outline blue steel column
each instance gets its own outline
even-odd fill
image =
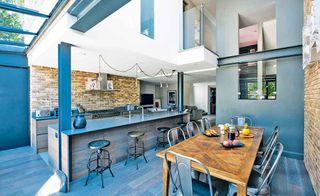
[[[70,130],[71,128],[71,45],[63,42],[58,45],[58,95],[59,117],[59,134],[58,138],[59,142],[59,170],[63,171],[62,170],[62,153],[61,132],[64,130]]]
[[[183,88],[184,80],[184,73],[182,72],[178,72],[178,112],[183,112],[183,108],[184,104],[183,102],[184,92],[184,86]]]

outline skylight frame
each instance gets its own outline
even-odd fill
[[[23,35],[30,35],[34,36],[28,44],[23,42],[18,41],[4,40],[0,40],[0,52],[9,52],[26,53],[29,49],[36,41],[38,37],[47,27],[51,20],[50,20],[55,14],[59,12],[64,5],[69,1],[67,0],[58,0],[48,15],[46,14],[40,13],[39,11],[24,7],[4,2],[0,2],[0,8],[6,10],[11,11],[17,13],[29,15],[35,17],[40,17],[45,19],[44,21],[37,30],[36,32],[26,30],[21,28],[16,28],[5,26],[0,26],[0,31],[6,32],[9,33],[17,33]]]

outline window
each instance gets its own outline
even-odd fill
[[[140,30],[141,34],[142,34],[151,38],[154,39],[154,0],[141,0],[141,28]]]
[[[276,100],[276,77],[277,69],[276,60],[271,61],[262,61],[250,63],[239,64],[238,68],[239,74],[239,99],[260,100]]]

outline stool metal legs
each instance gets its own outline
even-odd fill
[[[127,154],[127,158],[125,162],[125,165],[127,165],[128,160],[130,157],[134,158],[135,161],[136,159],[136,169],[138,170],[139,166],[138,168],[138,162],[137,158],[141,156],[143,156],[146,163],[148,163],[148,162],[145,156],[144,143],[142,140],[141,142],[139,137],[135,137],[137,138],[134,138],[134,146],[129,146],[128,149]],[[141,146],[139,146],[139,141],[141,144]],[[135,151],[131,152],[131,150],[132,149]]]
[[[166,139],[166,136],[167,132],[161,132],[157,137],[157,145],[156,143],[155,151],[156,151],[158,147],[162,147],[165,148],[168,143]]]
[[[109,170],[112,177],[114,177],[113,173],[111,169],[112,160],[110,158],[110,154],[108,150],[104,149],[100,149],[96,151],[91,153],[87,166],[88,170],[88,175],[85,183],[85,187],[88,183],[88,182],[91,173],[96,173],[96,175],[100,174],[101,176],[102,188],[104,188],[103,172],[108,169]],[[96,167],[92,169],[91,168],[91,167],[93,163],[96,163]],[[103,153],[107,154],[106,155],[105,157]],[[106,163],[108,164],[105,164]]]

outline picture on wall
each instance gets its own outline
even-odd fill
[[[113,90],[113,81],[111,80],[107,80],[107,90]]]
[[[167,97],[168,95],[167,99],[168,105],[176,105],[176,91],[174,90],[168,90]]]

